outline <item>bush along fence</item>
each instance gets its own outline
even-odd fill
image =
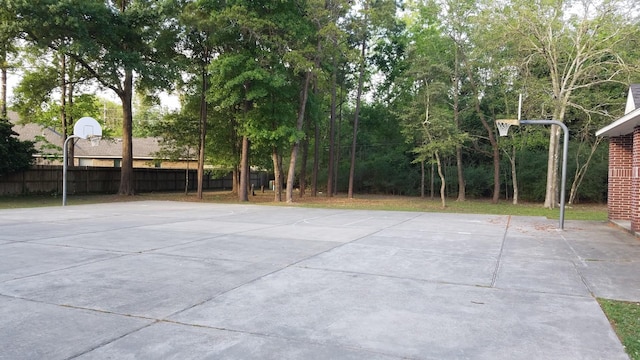
[[[62,166],[37,166],[28,170],[0,176],[0,195],[18,195],[25,194],[62,193]],[[134,175],[136,192],[157,192],[184,191],[187,178],[189,190],[197,190],[197,170],[141,168],[134,168]],[[68,184],[68,194],[111,193],[116,193],[119,187],[120,179],[120,168],[88,167],[70,167],[67,172]],[[203,190],[230,190],[233,184],[231,174],[227,175],[223,178],[215,179],[205,173],[203,184]],[[251,183],[259,187],[266,174],[252,172]]]

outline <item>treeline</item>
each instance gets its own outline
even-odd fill
[[[416,1],[372,0],[153,0],[86,1],[68,0],[0,0],[0,26],[2,71],[23,66],[23,80],[15,91],[14,108],[27,120],[57,126],[66,137],[75,119],[89,114],[99,118],[108,110],[87,92],[93,85],[112,91],[122,102],[122,129],[110,130],[124,138],[120,194],[133,194],[131,138],[135,132],[163,137],[163,157],[199,156],[199,173],[203,173],[205,163],[229,168],[234,175],[235,190],[242,201],[248,200],[248,175],[252,166],[271,170],[276,178],[276,201],[294,201],[294,189],[300,189],[300,196],[331,196],[339,191],[351,197],[360,192],[439,196],[444,206],[448,196],[463,201],[467,196],[541,201],[548,207],[557,205],[560,128],[536,126],[511,127],[509,136],[500,139],[494,123],[500,118],[551,119],[566,123],[571,132],[568,201],[603,201],[606,197],[606,144],[593,133],[623,114],[628,85],[638,77],[639,6],[634,0],[509,0],[505,1],[435,0]],[[179,111],[163,111],[153,106],[160,91],[177,91],[182,105]],[[524,95],[521,110],[517,98]]]

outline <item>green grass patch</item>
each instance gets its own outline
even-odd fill
[[[631,359],[636,360],[640,360],[640,302],[628,302],[603,299],[597,299],[616,332]]]
[[[274,201],[274,193],[270,191],[264,191],[249,196],[249,203],[255,203],[278,206],[298,206],[320,208],[335,208],[369,210],[463,213],[506,215],[531,216],[540,216],[552,219],[559,219],[559,208],[547,209],[538,203],[522,203],[514,205],[509,201],[503,200],[496,204],[484,199],[475,199],[459,202],[449,198],[444,209],[439,199],[435,199],[401,196],[365,195],[358,194],[352,199],[348,199],[343,193],[330,198],[321,194],[316,197],[295,195],[293,204]],[[184,195],[184,193],[146,193],[134,196],[100,195],[68,195],[68,205],[148,200],[185,201],[219,203],[238,203],[238,196],[228,191],[211,191],[204,193],[204,200],[199,200],[194,194]],[[60,195],[29,195],[26,196],[0,197],[0,209],[51,206],[60,206],[62,201]],[[565,216],[566,220],[584,220],[607,221],[607,209],[605,204],[580,204],[565,207]]]
[[[0,196],[0,209],[9,209],[26,208],[43,207],[62,206],[62,196],[57,194],[40,194],[36,195],[8,196]],[[73,205],[92,204],[103,203],[124,202],[129,201],[144,200],[138,197],[134,197],[111,195],[92,194],[90,195],[75,195],[67,197],[67,205]]]
[[[541,203],[522,203],[515,205],[509,201],[503,200],[495,204],[485,199],[473,199],[461,202],[449,198],[444,209],[439,199],[399,196],[369,195],[356,195],[354,199],[348,199],[344,194],[329,198],[323,196],[315,197],[306,197],[302,199],[295,199],[294,205],[299,206],[322,208],[337,208],[371,210],[408,211],[484,214],[528,216],[540,216],[552,219],[559,219],[560,211],[558,207],[554,209],[545,209]],[[565,207],[565,219],[574,220],[606,221],[608,217],[606,204],[580,204]],[[291,205],[291,204],[271,202],[275,205]],[[250,201],[255,200],[251,196]],[[274,196],[270,194],[270,199]]]

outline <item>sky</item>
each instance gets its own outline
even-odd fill
[[[16,72],[9,72],[7,75],[7,97],[9,106],[11,106],[13,98],[13,90],[18,84],[21,78],[20,74]],[[178,96],[164,92],[160,94],[161,105],[168,108],[170,110],[176,110],[180,108],[180,105]],[[100,97],[116,103],[120,103],[120,101],[117,97],[113,92],[109,90],[103,91],[97,90],[96,95]]]

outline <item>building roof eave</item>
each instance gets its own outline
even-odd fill
[[[602,128],[596,132],[596,136],[602,136],[613,137],[617,136],[626,135],[632,133],[636,127],[640,125],[640,107],[634,110],[624,115],[624,116],[610,124]]]

